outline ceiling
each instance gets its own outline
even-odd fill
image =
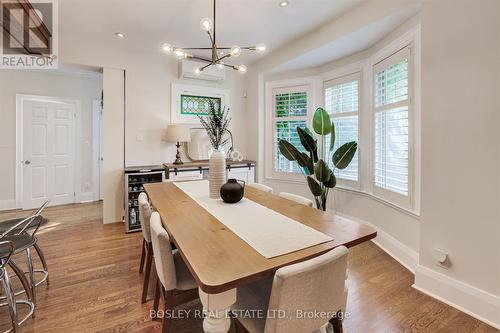
[[[83,45],[90,43],[112,47],[118,47],[123,50],[147,52],[160,52],[161,43],[167,42],[176,46],[206,47],[210,46],[207,35],[199,28],[200,19],[212,15],[212,0],[61,0],[59,12],[60,31],[73,39],[81,41]],[[269,52],[274,50],[310,31],[345,13],[365,0],[289,0],[289,6],[280,9],[278,0],[217,0],[217,44],[221,46],[266,44]],[[240,57],[229,62],[236,64],[249,64],[263,56],[250,51],[244,51]],[[125,34],[124,40],[114,36],[115,32],[121,32]]]
[[[413,16],[418,13],[418,7],[412,6],[393,13],[392,15],[386,16],[365,26],[360,29],[310,51],[305,53],[300,56],[290,60],[273,69],[274,72],[280,72],[300,69],[318,66],[328,63],[367,49],[371,47]]]

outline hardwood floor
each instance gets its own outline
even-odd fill
[[[37,291],[38,304],[36,318],[27,320],[20,332],[160,332],[160,323],[150,321],[149,312],[152,306],[152,300],[142,306],[140,301],[143,276],[138,274],[142,237],[141,233],[125,234],[122,223],[102,225],[101,203],[90,203],[48,208],[44,216],[50,219],[50,223],[39,231],[38,239],[45,252],[50,272],[50,286],[40,285]],[[413,275],[371,242],[367,242],[352,249],[350,255],[348,284],[349,288],[348,310],[349,316],[345,321],[346,332],[448,332],[459,333],[500,332],[461,312],[429,297],[412,288]],[[185,333],[203,332],[201,318],[174,319],[174,332]],[[0,311],[0,331],[7,329],[8,314],[4,306]],[[0,220],[18,216],[25,216],[25,212],[0,213]],[[201,309],[199,300],[181,306],[184,310]],[[152,299],[154,290],[151,290],[148,297]],[[23,258],[19,258],[18,263],[24,262]]]

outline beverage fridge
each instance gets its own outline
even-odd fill
[[[165,174],[163,166],[157,165],[153,166],[145,166],[129,167],[125,168],[125,215],[124,220],[127,233],[131,232],[140,231],[141,229],[138,200],[139,194],[144,191],[143,185],[149,183],[154,183],[163,182],[165,179]]]

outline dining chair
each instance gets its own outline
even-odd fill
[[[0,241],[0,280],[6,302],[1,304],[0,307],[7,306],[9,311],[11,327],[7,332],[17,332],[20,325],[33,313],[34,309],[33,303],[26,301],[22,301],[16,300],[16,296],[10,282],[10,278],[6,269],[6,267],[10,262],[15,250],[15,244],[11,241]],[[27,315],[23,319],[19,321],[18,318],[17,305],[23,303],[30,306],[30,310]],[[26,280],[24,273],[19,278]]]
[[[322,255],[306,261],[281,268],[276,271],[274,278],[265,279],[237,289],[237,300],[232,308],[237,320],[237,328],[239,332],[260,333],[287,333],[291,332],[312,333],[323,329],[330,323],[336,333],[342,332],[341,311],[345,311],[347,299],[347,290],[345,286],[348,250],[345,246],[340,246]],[[246,316],[247,311],[261,311],[269,316]],[[243,314],[239,319],[237,313]],[[327,315],[312,315],[310,314],[329,314]]]
[[[29,230],[33,229],[34,225],[32,226],[28,225],[27,228],[24,224],[19,223],[25,219],[25,217],[21,218],[18,218],[0,221],[0,235],[6,234],[7,232],[10,234],[15,234],[20,232],[22,228],[26,227],[25,229]],[[35,285],[38,285],[44,282],[50,285],[49,277],[49,273],[46,260],[43,251],[38,242],[36,242],[33,246],[39,257],[42,265],[42,269],[35,269],[34,272],[43,274],[43,278],[38,281]],[[50,199],[44,202],[31,216],[40,216],[43,211],[48,205],[50,203]],[[47,224],[49,220],[42,217],[40,224],[41,225]],[[31,224],[32,223],[38,222],[38,221],[32,220]]]
[[[16,301],[13,303],[19,303],[21,302],[30,306],[30,310],[29,315],[19,322],[20,325],[29,316],[35,317],[36,297],[36,288],[38,284],[35,278],[35,272],[31,250],[38,241],[35,235],[39,228],[44,218],[40,215],[33,215],[22,220],[0,236],[0,242],[8,242],[13,244],[13,255],[20,254],[24,252],[28,269],[28,281],[25,274],[10,256],[8,258],[3,265],[9,265],[20,280],[24,290],[17,292],[12,292],[13,296],[6,292],[6,295],[0,298],[5,299],[11,308],[12,306],[12,300],[8,300],[24,292],[27,296],[27,301]],[[0,253],[2,259],[6,253]],[[15,307],[13,311],[15,312]]]
[[[153,257],[153,250],[151,240],[150,223],[150,219],[152,211],[147,195],[145,192],[140,193],[138,198],[139,208],[139,216],[143,237],[141,258],[139,272],[141,275],[145,269],[145,271],[142,294],[141,299],[141,303],[145,303],[147,299],[148,290]]]
[[[266,185],[259,183],[248,183],[247,186],[258,189],[259,190],[263,191],[267,193],[273,193],[273,188],[270,187]]]
[[[173,310],[176,305],[182,304],[179,300],[187,301],[186,297],[180,297],[183,291],[189,291],[198,287],[196,282],[177,250],[172,250],[170,239],[168,234],[162,225],[160,216],[158,212],[153,212],[150,221],[152,244],[155,257],[155,265],[158,276],[153,309],[154,313],[158,313],[158,308],[161,291],[163,293],[165,304],[165,314],[163,318],[163,323],[162,332],[167,333],[172,332],[172,313],[167,313]]]
[[[281,192],[280,191],[279,196],[298,203],[304,205],[311,207],[313,207],[313,201],[301,196],[286,192]]]

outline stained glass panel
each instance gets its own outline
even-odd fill
[[[209,100],[213,101],[216,109],[220,107],[221,103],[221,98],[215,97],[199,96],[189,95],[185,95],[181,94],[181,115],[207,115],[209,108]]]

